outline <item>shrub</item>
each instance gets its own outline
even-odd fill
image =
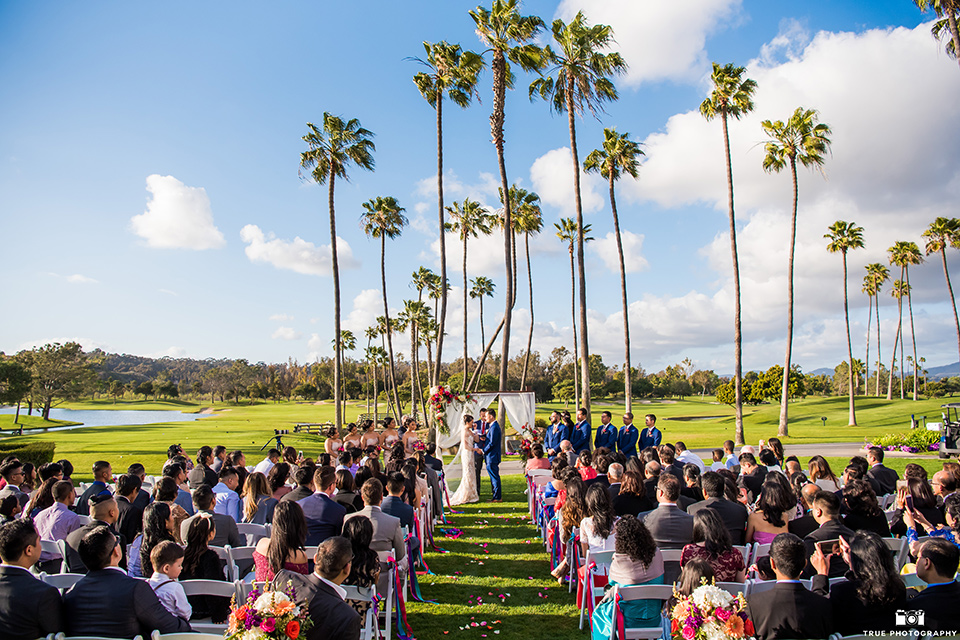
[[[0,459],[11,455],[15,456],[22,462],[31,462],[37,467],[45,463],[54,461],[55,442],[33,442],[27,443],[17,442],[15,443],[0,443]]]
[[[937,450],[933,445],[938,445],[940,440],[940,435],[938,431],[931,431],[919,428],[905,433],[888,434],[874,439],[873,445],[884,448],[886,450],[899,450],[914,453],[921,451]]]

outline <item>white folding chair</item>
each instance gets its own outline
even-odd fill
[[[232,579],[247,582],[246,578],[251,576],[253,572],[247,574],[247,576],[240,576],[238,567],[242,564],[248,564],[248,561],[253,561],[253,553],[257,547],[253,546],[232,547],[228,545],[225,548],[228,557],[227,566],[231,568],[234,574]]]
[[[638,600],[659,600],[661,605],[673,596],[673,585],[654,585],[620,586],[613,586],[614,590],[614,599],[619,595],[621,602],[626,602]],[[625,627],[623,639],[618,637],[617,625],[615,621],[611,626],[610,640],[654,640],[661,637],[663,630],[660,624],[654,627]]]
[[[222,640],[223,635],[206,633],[182,633],[160,634],[159,630],[154,630],[151,635],[151,640]]]
[[[390,563],[390,567],[387,573],[387,582],[385,594],[379,594],[379,586],[378,592],[384,605],[382,613],[385,619],[385,634],[384,638],[388,640],[392,639],[392,620],[394,608],[395,576],[396,567],[394,563]]]
[[[61,573],[59,574],[41,574],[41,580],[47,584],[53,586],[63,592],[70,588],[82,578],[84,577],[84,574],[72,573]]]
[[[373,588],[362,588],[355,586],[341,585],[346,592],[346,599],[370,603],[363,619],[363,625],[361,629],[361,640],[374,640],[375,625],[373,606]]]
[[[897,557],[896,563],[898,570],[903,568],[903,567],[910,559],[910,551],[909,544],[904,538],[904,542]],[[925,541],[930,539],[930,536],[922,536],[918,538],[917,543],[918,549]]]
[[[209,546],[208,548],[216,553],[220,559],[224,561],[225,565],[224,569],[225,577],[231,582],[239,578],[235,575],[238,571],[236,566],[232,564],[230,556],[230,545],[223,546],[225,547],[213,546]]]
[[[759,559],[763,557],[769,556],[771,544],[769,543],[764,544],[754,543],[753,546],[753,555],[750,564],[756,564]]]
[[[749,567],[752,556],[752,545],[734,545],[733,548],[741,553],[745,567]]]
[[[60,573],[64,574],[68,573],[66,544],[65,540],[62,539],[55,541],[58,551],[58,552],[63,560],[61,564],[61,569]]]
[[[748,580],[747,582],[746,591],[747,595],[753,595],[757,593],[761,593],[773,588],[777,584],[777,580]]]
[[[906,537],[902,538],[882,538],[882,540],[890,551],[894,559],[895,563],[899,563],[903,549],[907,544]],[[898,564],[897,569],[898,571],[903,566]]]
[[[576,567],[580,564],[581,559],[580,557],[581,545],[577,544],[576,539],[579,530],[575,528],[573,533],[567,542],[565,552],[565,558],[567,559],[568,569],[567,580],[568,578],[568,592],[573,592],[573,587],[578,578],[576,571]]]
[[[747,595],[746,590],[747,590],[746,583],[732,582],[716,582],[715,586],[735,596],[739,594]]]
[[[91,516],[83,515],[78,515],[79,522],[83,525],[89,524],[92,520]]]
[[[242,535],[247,536],[248,545],[255,545],[258,540],[265,537],[269,537],[269,533],[266,525],[262,524],[246,523],[237,523],[238,532]]]
[[[200,595],[232,598],[237,597],[240,592],[239,581],[230,581],[206,580],[197,579],[180,581],[186,596],[193,596]],[[191,620],[190,625],[194,631],[208,633],[223,634],[227,629],[227,623],[217,624],[204,620]]]
[[[66,636],[62,631],[53,636],[54,640],[113,640],[103,636]],[[133,640],[143,640],[142,635],[138,635],[133,638]]]
[[[267,582],[262,582],[255,581],[251,582],[239,582],[238,586],[239,588],[238,599],[241,603],[246,600],[247,596],[256,588],[260,589],[261,593],[269,583]]]
[[[594,583],[594,574],[601,569],[608,569],[612,562],[614,551],[592,552],[588,550],[584,563],[585,568],[584,572],[580,613],[579,626],[581,630],[584,628],[584,622],[588,610],[593,607],[588,607],[588,598],[602,597],[604,592],[604,587],[596,587]]]

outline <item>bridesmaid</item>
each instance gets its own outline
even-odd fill
[[[392,417],[388,417],[383,420],[384,430],[381,435],[381,446],[385,449],[389,449],[401,439],[396,427],[396,422]]]
[[[348,432],[344,438],[344,446],[347,448],[362,448],[361,443],[361,434],[356,423],[348,423],[347,428]],[[363,422],[363,429],[366,430],[372,421],[368,419]]]
[[[413,457],[417,451],[420,440],[417,431],[419,425],[412,419],[411,419],[403,436],[402,440],[406,457]]]
[[[338,430],[335,426],[330,428],[326,435],[327,436],[324,445],[324,451],[329,454],[334,458],[338,457],[340,452],[343,448],[343,442]]]
[[[365,430],[361,439],[362,444],[360,445],[365,449],[370,446],[379,447],[381,444],[381,436],[376,433],[374,421],[367,421]]]

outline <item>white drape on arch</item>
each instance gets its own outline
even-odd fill
[[[512,427],[518,432],[532,428],[535,416],[535,394],[531,392],[511,392],[502,394],[498,392],[483,392],[471,394],[469,401],[462,403],[450,403],[446,409],[446,421],[450,431],[449,435],[438,434],[437,445],[441,448],[449,448],[460,444],[463,426],[463,416],[469,414],[476,417],[481,407],[486,407],[496,399],[499,399],[500,405],[510,421]],[[458,463],[460,453],[459,449],[457,454],[450,464]]]

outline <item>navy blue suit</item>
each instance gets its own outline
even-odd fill
[[[545,435],[544,442],[544,448],[546,452],[552,449],[559,453],[560,449],[560,443],[564,440],[570,440],[570,429],[562,421],[556,424],[549,426]],[[552,461],[553,455],[548,456]]]
[[[604,447],[610,450],[611,452],[616,451],[618,436],[618,428],[611,423],[604,425],[600,425],[597,430],[594,442],[595,449]]]
[[[652,446],[656,447],[660,445],[662,437],[662,433],[655,426],[651,428],[644,427],[641,432],[639,442],[641,450],[648,447]]]
[[[296,502],[304,511],[308,529],[308,534],[305,542],[306,546],[320,545],[327,538],[341,535],[346,508],[321,491]]]
[[[619,431],[617,441],[617,446],[618,450],[628,457],[638,455],[637,444],[640,436],[639,432],[635,426],[631,424],[630,426],[624,425]]]
[[[502,491],[499,470],[499,465],[501,461],[501,428],[498,422],[494,421],[488,425],[486,442],[482,449],[486,464],[486,468],[491,481],[493,500],[502,500]]]
[[[578,454],[584,450],[589,450],[590,446],[591,432],[591,425],[585,420],[576,424],[572,432],[570,439],[574,452]]]

